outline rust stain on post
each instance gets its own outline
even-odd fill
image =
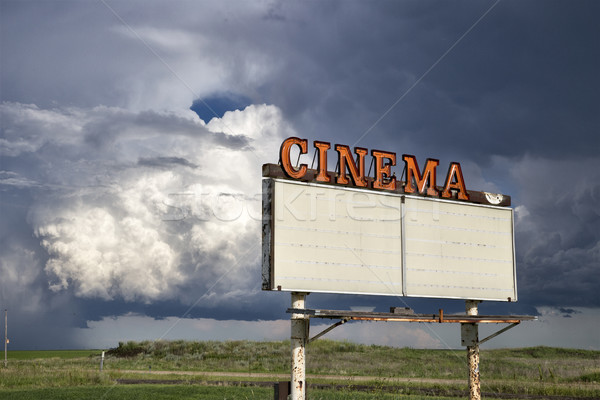
[[[481,400],[481,394],[480,385],[479,358],[478,329],[478,326],[475,322],[474,326],[475,332],[474,344],[470,346],[467,346],[467,357],[469,368],[469,400]],[[475,316],[478,315],[478,305],[479,301],[473,300],[466,300],[466,311],[467,315]]]
[[[469,369],[469,400],[480,400],[481,398],[480,384],[479,361],[480,361],[479,354],[479,346],[476,344],[475,346],[471,346],[467,347],[467,354]]]
[[[305,347],[307,340],[307,334],[308,318],[304,314],[296,313],[292,313],[291,320],[291,351],[292,355],[291,370],[291,383],[290,398],[293,400],[305,400]],[[292,302],[292,307],[296,309],[305,309],[305,293],[294,293],[291,294]]]

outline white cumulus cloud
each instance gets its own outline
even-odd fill
[[[230,112],[206,125],[192,113],[134,112],[112,107],[45,110],[17,103],[2,104],[7,123],[3,146],[9,155],[19,154],[34,161],[25,168],[13,167],[14,174],[30,181],[44,181],[39,186],[31,185],[34,200],[27,217],[48,258],[44,268],[50,288],[56,292],[71,290],[78,297],[150,302],[154,300],[175,299],[191,303],[206,290],[224,299],[243,289],[252,288],[259,279],[258,258],[260,251],[260,199],[261,163],[276,161],[279,144],[284,137],[293,133],[276,106],[252,105],[241,111]],[[22,146],[18,132],[24,129],[30,146]],[[2,182],[9,187],[15,179]]]

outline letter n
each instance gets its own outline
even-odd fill
[[[368,149],[356,147],[355,151],[358,156],[358,168],[355,162],[348,146],[336,144],[335,148],[339,156],[339,174],[336,180],[336,183],[346,185],[350,183],[346,174],[346,167],[347,165],[350,172],[350,174],[355,186],[363,187],[367,187],[367,181],[365,177],[365,171],[364,158],[368,151]]]

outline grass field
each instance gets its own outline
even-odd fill
[[[39,359],[58,358],[63,359],[86,358],[97,356],[101,354],[102,350],[38,350],[34,351],[10,351],[10,356],[11,360],[30,360]]]
[[[139,400],[151,398],[155,400],[180,400],[195,399],[212,400],[273,399],[273,390],[265,388],[244,388],[197,386],[149,385],[135,385],[137,386],[88,387],[54,388],[26,390],[15,390],[0,392],[5,400],[16,400],[60,399],[69,400],[93,399],[114,400]],[[316,390],[311,392],[309,398],[313,399],[334,400],[365,400],[375,398],[385,400],[397,399],[398,395],[390,394],[353,393]],[[405,400],[432,400],[431,396],[414,396],[408,395],[401,398]],[[455,400],[448,397],[435,397],[439,400]]]
[[[0,399],[61,399],[65,398],[140,399],[151,396],[155,399],[187,398],[228,399],[269,399],[273,397],[273,387],[248,386],[251,381],[278,381],[286,379],[289,373],[290,355],[290,342],[211,341],[203,342],[172,341],[168,342],[132,342],[122,343],[106,355],[103,372],[99,371],[101,350],[9,352],[9,364],[7,368],[0,367]],[[399,398],[403,399],[444,398],[421,395],[427,392],[440,396],[460,396],[466,389],[466,355],[464,350],[424,350],[361,345],[320,339],[307,347],[307,384],[332,384],[343,385],[342,389],[309,389],[309,399],[335,399]],[[522,395],[563,396],[585,398],[600,398],[600,351],[591,351],[537,347],[521,349],[482,350],[480,367],[483,392],[491,399],[495,393]],[[146,384],[124,385],[123,380],[143,382],[150,380],[177,384]]]

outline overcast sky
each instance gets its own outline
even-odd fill
[[[600,307],[600,59],[600,3],[593,1],[243,1],[0,1],[0,154],[0,308],[8,309],[10,348],[107,348],[129,339],[287,339],[289,294],[261,292],[260,221],[261,164],[277,162],[279,145],[288,136],[415,154],[421,163],[428,157],[461,163],[467,188],[511,195],[515,212],[519,303],[481,303],[480,313],[540,315],[540,322],[528,322],[487,343],[486,347],[547,345],[599,349]],[[406,324],[351,324],[335,330],[329,337],[371,343],[434,348],[460,348],[459,327]],[[310,294],[307,307],[341,309],[360,306],[386,311],[389,306],[409,306],[421,313],[464,311],[464,302],[388,297]]]

